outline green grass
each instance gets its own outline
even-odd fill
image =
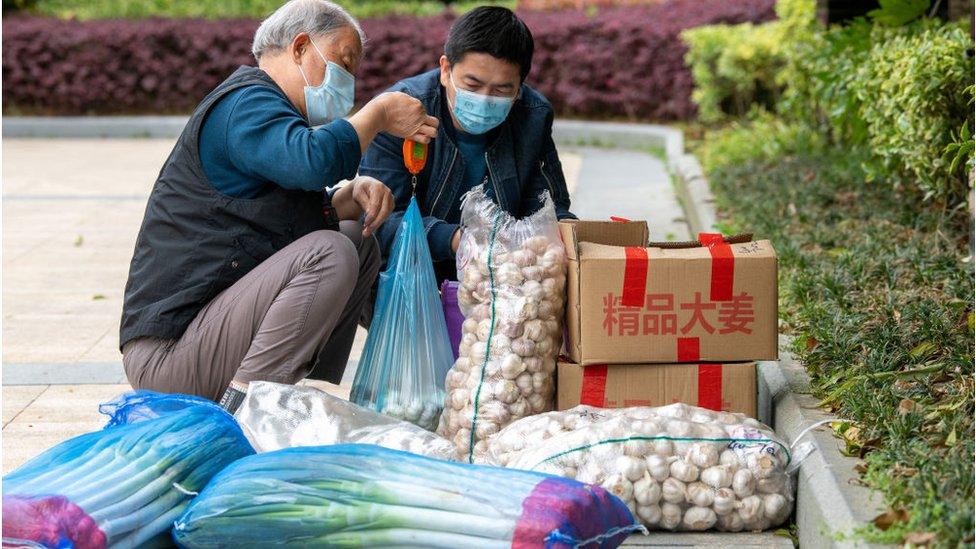
[[[774,157],[760,153],[723,166],[714,161],[708,174],[729,230],[749,230],[774,242],[780,259],[781,314],[785,332],[794,336],[796,354],[812,375],[814,393],[832,410],[850,421],[839,430],[849,453],[864,456],[863,482],[882,491],[898,520],[885,530],[872,525],[856,534],[881,542],[902,542],[909,533],[936,533],[935,545],[942,547],[973,546],[974,521],[973,318],[974,272],[969,240],[969,213],[937,211],[923,207],[919,198],[879,181],[866,183],[861,166],[865,156],[855,151],[834,149],[825,145],[816,149],[779,147]]]
[[[34,9],[36,13],[64,18],[93,19],[118,18],[138,19],[150,17],[250,18],[262,19],[283,4],[285,0],[101,0],[94,2],[83,0],[38,0]],[[395,14],[408,15],[436,15],[445,11],[445,5],[439,1],[421,0],[360,0],[353,2],[340,2],[354,17],[361,18]],[[515,0],[481,2],[475,1],[463,1],[450,5],[453,12],[462,13],[484,4],[503,5],[514,9]]]

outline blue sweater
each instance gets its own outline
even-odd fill
[[[204,171],[213,186],[221,193],[238,198],[256,198],[276,185],[289,189],[320,191],[356,174],[361,153],[358,135],[348,120],[340,119],[315,129],[310,128],[307,121],[289,100],[280,92],[260,86],[248,86],[227,94],[209,111],[200,133],[199,152]]]
[[[456,194],[449,214],[445,220],[452,226],[451,239],[460,219],[461,199],[465,193],[483,183],[487,169],[485,156],[486,148],[489,138],[489,134],[468,134],[453,128],[453,122],[449,119],[443,122],[450,126],[447,133],[455,139],[460,154],[464,173],[462,181],[462,186]]]

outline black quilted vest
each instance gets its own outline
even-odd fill
[[[232,285],[260,263],[293,241],[315,230],[337,228],[334,217],[330,223],[322,212],[328,201],[326,193],[289,190],[279,187],[257,198],[243,199],[223,195],[212,186],[204,173],[199,155],[198,139],[206,114],[225,95],[244,86],[265,86],[284,94],[270,77],[260,69],[242,66],[208,95],[195,110],[160,172],[151,194],[136,243],[125,290],[119,346],[135,338],[149,336],[170,339],[179,338],[199,311],[220,292]]]

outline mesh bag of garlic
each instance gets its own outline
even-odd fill
[[[565,411],[541,414],[511,424],[489,439],[490,464],[550,473],[601,486],[621,498],[649,529],[702,531],[712,529],[727,531],[762,530],[782,524],[791,514],[794,499],[793,486],[788,467],[791,459],[790,450],[768,427],[741,414],[713,411],[683,404],[665,406],[606,409],[581,406]]]
[[[487,438],[515,420],[553,409],[555,360],[561,345],[563,309],[565,305],[566,259],[551,198],[547,197],[542,208],[526,218],[514,218],[488,198],[482,186],[466,193],[462,206],[462,238],[458,255],[458,302],[465,317],[458,357],[446,378],[446,400],[437,433],[455,443],[459,460],[471,463],[483,461],[487,450]]]
[[[358,405],[433,431],[437,424],[444,401],[444,378],[452,363],[453,355],[423,223],[417,202],[413,196],[398,229],[385,271],[380,274],[374,314],[352,386],[350,401]]]

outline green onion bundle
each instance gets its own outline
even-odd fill
[[[217,476],[174,524],[174,539],[185,548],[298,546],[349,547],[421,547],[444,548],[616,547],[630,532],[642,529],[623,502],[601,488],[545,474],[443,461],[370,445],[339,445],[293,448],[251,456],[235,463]]]
[[[55,446],[3,478],[3,527],[5,539],[30,541],[45,547],[138,547],[158,537],[167,535],[172,523],[183,511],[196,492],[200,491],[215,474],[234,461],[254,453],[233,418],[214,404],[191,404],[158,417],[82,435]]]

